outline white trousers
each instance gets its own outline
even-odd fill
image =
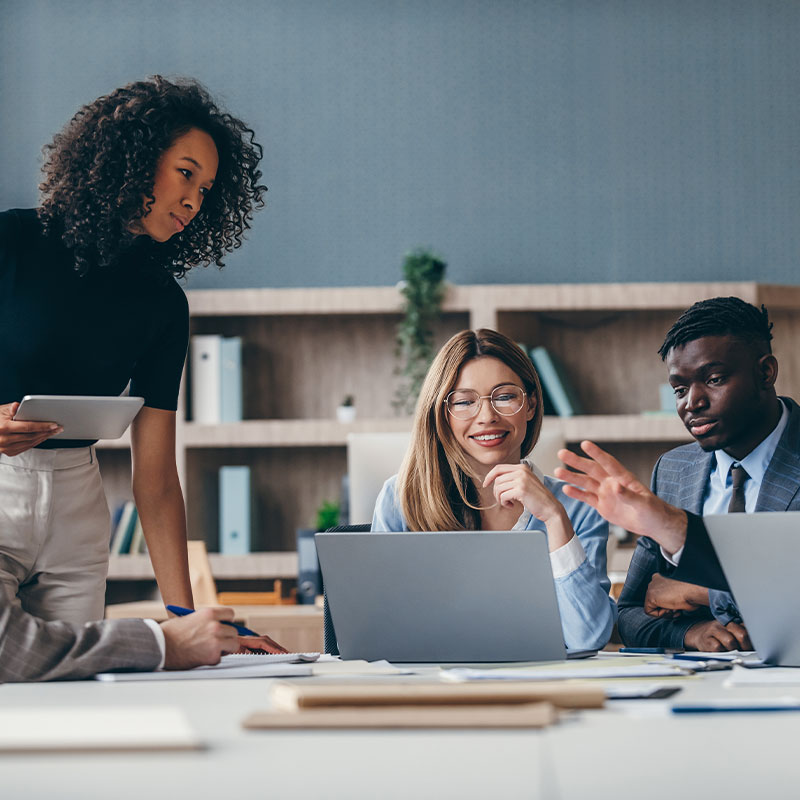
[[[0,454],[0,579],[27,612],[47,620],[59,619],[77,624],[102,619],[109,551],[110,519],[94,447],[69,449],[32,449],[13,457]]]

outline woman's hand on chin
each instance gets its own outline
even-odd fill
[[[491,486],[493,494],[498,504],[505,508],[512,507],[515,501],[521,502],[530,514],[545,523],[547,529],[549,550],[552,552],[565,544],[574,536],[572,525],[564,508],[527,465],[523,463],[497,465],[491,469],[484,480],[484,488]]]
[[[484,488],[491,487],[496,503],[505,508],[511,508],[516,500],[521,503],[531,514],[545,523],[558,517],[565,512],[563,507],[525,463],[500,464],[493,467],[487,474],[483,483]]]

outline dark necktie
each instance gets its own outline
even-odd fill
[[[730,469],[733,488],[731,499],[728,508],[728,513],[745,512],[745,496],[744,485],[749,476],[743,467],[735,462]]]

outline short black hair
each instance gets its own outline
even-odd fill
[[[669,330],[658,352],[663,362],[672,349],[706,336],[730,335],[749,343],[760,346],[768,353],[772,353],[770,343],[773,337],[771,331],[773,324],[769,321],[767,308],[762,304],[760,310],[753,305],[737,297],[718,297],[697,302],[684,312]]]

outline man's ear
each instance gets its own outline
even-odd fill
[[[760,358],[757,365],[760,384],[762,389],[770,389],[774,387],[778,374],[778,362],[774,355],[768,354]]]

